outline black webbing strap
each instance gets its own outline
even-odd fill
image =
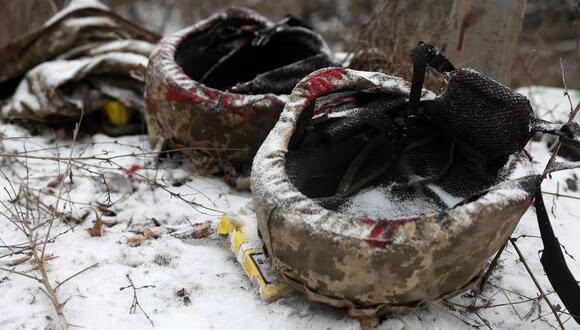
[[[564,305],[576,321],[580,325],[580,286],[570,271],[568,267],[561,249],[560,244],[553,231],[544,203],[540,187],[538,187],[535,199],[535,206],[544,249],[540,260],[550,282]],[[420,42],[416,48],[410,53],[413,60],[413,71],[411,88],[408,106],[408,115],[412,115],[417,113],[419,106],[427,65],[431,66],[441,73],[452,71],[456,69],[445,56],[440,53],[434,46]],[[533,118],[531,130],[560,136],[560,141],[577,147],[580,143],[575,137],[580,131],[580,125],[574,122],[561,125],[556,124]],[[557,163],[552,171],[574,168],[580,166],[580,162],[566,164]]]
[[[538,189],[535,199],[535,205],[538,222],[544,248],[540,261],[552,286],[569,312],[578,324],[580,324],[580,287],[567,265],[558,240],[554,233],[546,210],[541,191]]]
[[[441,73],[445,73],[456,70],[456,69],[446,56],[440,53],[437,48],[429,44],[420,41],[416,48],[411,51],[411,57],[413,61],[413,70],[408,108],[409,114],[415,114],[419,106],[427,65],[432,67]]]
[[[531,131],[545,133],[562,137],[573,139],[578,135],[580,135],[580,125],[576,122],[570,122],[563,124],[554,123],[537,118],[532,118],[531,123]]]
[[[553,172],[565,170],[580,168],[580,161],[575,162],[569,161],[558,161],[560,162],[555,162],[553,170],[550,172]]]
[[[544,248],[540,261],[552,286],[564,305],[577,323],[580,324],[580,287],[567,265],[558,240],[554,232],[550,222],[549,216],[546,210],[540,187],[538,187],[535,199],[535,205],[539,228]],[[578,147],[580,146],[578,141],[574,138],[580,131],[578,123],[572,122],[564,124],[555,124],[537,119],[532,120],[532,121],[532,131],[537,131],[550,134],[557,135],[562,143]],[[556,162],[550,172],[572,169],[580,167],[580,162]]]
[[[537,118],[532,118],[531,123],[531,132],[541,132],[541,133],[554,135],[559,137],[559,141],[563,144],[576,148],[580,148],[580,139],[577,137],[580,136],[580,125],[576,122],[569,122],[564,124],[560,124],[554,123]],[[574,168],[575,167],[561,168],[564,169]]]

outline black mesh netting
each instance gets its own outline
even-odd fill
[[[475,71],[469,70],[457,70],[450,73],[450,78],[446,87],[438,99],[444,106],[442,111],[434,111],[430,116],[431,120],[450,135],[457,136],[457,141],[463,148],[471,150],[490,160],[509,155],[523,148],[531,136],[530,131],[530,123],[533,113],[528,99],[524,96]]]
[[[326,208],[339,209],[355,195],[363,190],[375,187],[389,187],[388,192],[398,200],[407,200],[419,197],[444,209],[452,207],[459,201],[474,197],[498,181],[500,173],[510,154],[523,149],[530,136],[530,122],[532,111],[526,98],[490,79],[476,72],[468,70],[456,70],[451,72],[449,82],[441,95],[434,100],[420,102],[417,109],[408,109],[408,96],[393,93],[373,94],[358,92],[351,96],[356,99],[356,108],[333,113],[332,109],[323,115],[313,116],[316,101],[302,114],[287,154],[287,171],[292,182],[300,191]]]

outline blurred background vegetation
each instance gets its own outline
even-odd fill
[[[449,28],[449,17],[454,0],[277,0],[101,0],[117,13],[163,35],[192,24],[212,14],[217,10],[233,5],[249,7],[274,20],[280,19],[289,13],[303,20],[324,36],[334,51],[363,51],[374,49],[363,58],[363,63],[353,63],[361,67],[410,78],[408,52],[420,40],[431,42],[444,49],[446,44]],[[512,86],[533,85],[562,86],[560,58],[564,65],[568,87],[580,89],[580,0],[528,0],[521,33],[512,70]],[[22,34],[39,27],[51,16],[72,0],[2,0],[3,9],[0,15],[0,47]]]

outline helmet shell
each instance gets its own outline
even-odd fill
[[[271,21],[253,11],[243,8],[229,8],[191,26],[162,39],[150,59],[147,73],[145,99],[147,107],[147,120],[150,140],[153,146],[160,144],[169,149],[180,149],[201,167],[211,173],[210,168],[216,168],[231,177],[249,171],[254,154],[278,118],[285,104],[285,96],[270,94],[239,94],[213,88],[191,78],[178,63],[176,56],[181,46],[195,43],[199,36],[206,36],[217,25],[229,22],[261,28],[274,26]],[[322,51],[327,51],[326,43],[316,34],[320,42]],[[190,66],[205,65],[202,63],[186,63]]]
[[[372,93],[386,92],[409,95],[409,85],[405,81],[379,73],[371,73],[338,68],[330,68],[313,72],[295,88],[276,125],[270,133],[254,159],[251,181],[252,195],[260,233],[273,268],[285,282],[308,295],[311,299],[339,307],[347,307],[352,316],[369,316],[378,314],[406,312],[463,291],[481,274],[486,262],[507,240],[533,199],[533,189],[539,177],[533,174],[531,162],[522,151],[511,156],[498,183],[473,200],[439,213],[394,219],[377,219],[358,217],[326,209],[300,192],[290,181],[286,167],[286,155],[290,141],[302,113],[316,98],[337,90],[357,90]],[[424,90],[423,99],[434,98],[433,93]]]

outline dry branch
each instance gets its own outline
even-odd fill
[[[130,314],[135,314],[138,307],[144,315],[154,328],[154,323],[149,316],[143,309],[138,300],[137,291],[141,289],[149,288],[153,288],[156,286],[151,285],[147,285],[139,287],[136,287],[133,282],[128,273],[126,276],[130,284],[126,287],[122,287],[118,290],[122,291],[125,289],[130,288],[132,289],[133,295],[132,302],[130,308]]]
[[[555,307],[548,298],[543,289],[537,280],[526,260],[519,248],[515,242],[515,239],[511,238],[510,242],[516,251],[518,255],[520,260],[523,264],[543,299],[544,299],[552,311],[561,329],[564,329],[564,326],[561,320]]]

